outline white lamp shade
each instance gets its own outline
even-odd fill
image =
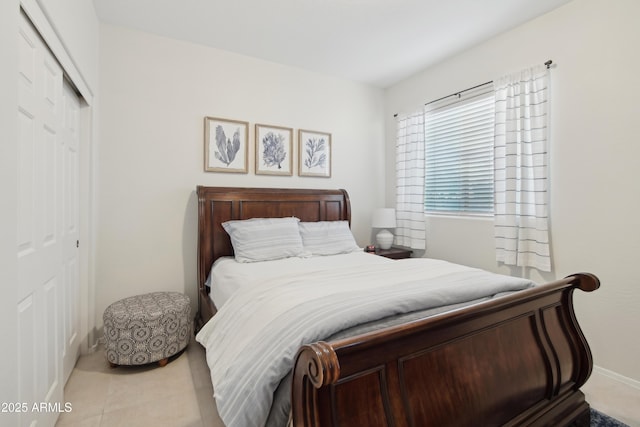
[[[391,208],[379,208],[374,211],[372,221],[372,228],[396,228],[396,220],[395,209]]]

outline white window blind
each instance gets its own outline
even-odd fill
[[[425,114],[425,211],[434,213],[475,214],[489,214],[493,212],[493,150],[494,128],[494,97],[492,84],[486,84],[456,99],[428,105]]]

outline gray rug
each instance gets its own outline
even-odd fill
[[[591,427],[629,427],[629,426],[592,408],[591,409],[591,424],[590,422]]]

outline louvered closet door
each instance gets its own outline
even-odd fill
[[[77,143],[69,139],[66,123],[68,112],[65,103],[69,90],[64,90],[62,70],[26,17],[22,16],[18,36],[19,49],[18,150],[18,193],[17,252],[19,275],[19,296],[17,306],[19,342],[17,347],[19,384],[18,401],[28,403],[30,411],[21,414],[20,425],[53,426],[59,414],[55,409],[55,402],[61,402],[64,383],[63,362],[70,337],[77,328],[69,325],[77,321],[77,316],[70,318],[63,316],[70,311],[77,313],[77,296],[78,271],[77,250],[75,256],[70,249],[69,240],[73,239],[73,247],[77,238],[78,207],[77,184]],[[41,411],[32,411],[34,405],[48,405]]]

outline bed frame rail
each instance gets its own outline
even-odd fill
[[[319,342],[301,347],[297,356],[294,370],[292,394],[293,423],[295,427],[382,426],[541,426],[589,426],[589,407],[579,389],[588,379],[593,365],[591,352],[576,320],[572,299],[574,288],[589,292],[599,288],[599,280],[591,274],[583,273],[490,301],[398,326],[334,342]]]

